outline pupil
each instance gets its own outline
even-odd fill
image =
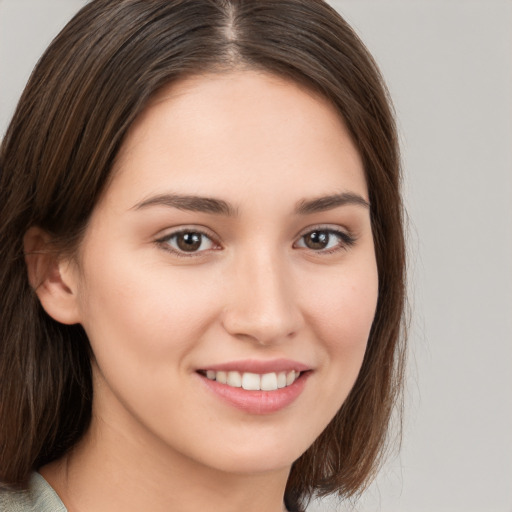
[[[201,244],[201,234],[197,233],[186,233],[179,235],[177,240],[177,244],[180,249],[184,251],[191,252],[196,250],[200,248]]]
[[[329,241],[329,234],[326,232],[319,231],[321,232],[313,232],[306,236],[306,244],[309,248],[314,249],[323,249],[328,245]]]

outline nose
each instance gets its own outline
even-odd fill
[[[294,291],[294,281],[288,268],[285,259],[276,257],[264,253],[241,259],[237,263],[229,281],[230,290],[228,293],[229,299],[223,315],[223,323],[225,330],[235,337],[250,340],[261,345],[279,344],[295,336],[303,326],[303,316]]]

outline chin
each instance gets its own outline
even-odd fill
[[[304,432],[295,432],[285,431],[277,432],[275,428],[254,429],[251,435],[239,436],[235,440],[233,436],[221,439],[209,446],[204,446],[199,457],[203,464],[227,473],[250,474],[286,471],[288,473],[292,465],[309,447],[316,440],[316,435],[306,436]]]

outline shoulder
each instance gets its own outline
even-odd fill
[[[0,490],[0,512],[67,512],[67,510],[53,489],[39,473],[33,473],[30,479],[28,489],[19,491],[13,490]]]

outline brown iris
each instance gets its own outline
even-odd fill
[[[309,248],[315,250],[320,250],[325,248],[329,244],[330,238],[330,234],[326,231],[314,231],[304,236],[304,244]]]
[[[176,243],[179,249],[185,252],[192,252],[196,251],[200,248],[202,241],[202,234],[194,232],[188,232],[184,233],[180,233],[176,235]]]

